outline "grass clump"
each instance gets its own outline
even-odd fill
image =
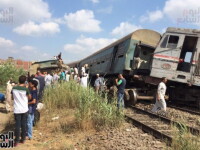
[[[79,85],[73,81],[69,81],[71,82],[65,82],[58,84],[55,85],[46,89],[44,93],[44,102],[46,106],[50,113],[54,113],[59,110],[60,114],[68,109],[74,109],[75,111],[75,116],[78,127],[85,129],[95,128],[96,129],[100,129],[106,127],[113,127],[120,126],[124,119],[123,114],[122,112],[118,110],[115,103],[108,104],[107,102],[107,98],[103,98],[97,94],[96,94],[92,88],[84,88]]]
[[[179,129],[178,132],[174,132],[176,133],[174,136],[173,141],[171,147],[172,150],[199,150],[200,144],[200,136],[195,136],[190,133],[185,125],[180,123],[178,128]]]

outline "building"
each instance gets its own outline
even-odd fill
[[[8,57],[8,59],[0,59],[0,65],[5,63],[8,62],[12,63],[14,65],[18,68],[22,68],[26,71],[28,71],[32,63],[33,62],[27,61],[25,61],[18,59],[15,60],[13,57]]]

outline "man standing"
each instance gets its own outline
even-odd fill
[[[52,83],[53,79],[52,74],[51,76],[49,72],[45,78],[45,86],[50,86]]]
[[[118,98],[117,107],[120,108],[120,107],[124,108],[124,92],[126,85],[126,80],[121,73],[120,75],[119,73],[118,77],[119,78],[115,80],[116,84],[118,88],[117,96]]]
[[[158,86],[156,98],[156,102],[152,110],[152,112],[156,112],[156,113],[161,110],[162,111],[166,112],[166,102],[164,98],[166,92],[167,86],[166,88],[167,78],[165,77],[163,77],[161,82],[160,82]]]
[[[32,131],[34,119],[35,116],[34,115],[36,110],[37,98],[37,84],[38,84],[36,80],[30,80],[29,83],[29,87],[31,95],[31,99],[28,102],[28,109],[29,107],[27,122],[27,134],[30,141],[32,138]]]
[[[39,81],[40,88],[39,89],[38,100],[41,101],[42,99],[44,89],[45,85],[45,79],[43,75],[42,77],[42,73],[39,71],[38,70],[36,79],[40,80]]]
[[[96,94],[97,93],[98,94],[101,83],[101,77],[100,79],[99,74],[96,74],[96,79],[94,85]]]
[[[56,84],[58,82],[59,78],[58,74],[57,73],[56,71],[53,75],[53,84]]]
[[[12,97],[11,93],[12,89],[15,84],[16,83],[12,83],[12,82],[10,79],[7,83],[6,94],[6,110],[7,112],[11,112],[12,110],[12,102],[11,101]]]
[[[12,93],[14,101],[14,108],[15,126],[15,146],[17,146],[20,141],[20,134],[21,136],[21,142],[23,143],[25,142],[26,134],[27,117],[28,107],[28,99],[32,98],[31,97],[29,90],[25,87],[26,76],[20,76],[19,79],[19,85],[14,87],[13,86]],[[20,127],[21,129],[21,135],[20,132]]]
[[[74,68],[74,80],[77,81],[78,74],[78,70],[75,66]]]
[[[88,75],[85,73],[81,76],[80,83],[80,84],[82,87],[86,87],[87,88]]]
[[[65,81],[66,79],[65,71],[63,69],[60,74],[60,79],[59,77],[60,81]]]

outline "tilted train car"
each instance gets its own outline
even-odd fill
[[[150,74],[150,63],[152,58],[152,54],[154,51],[157,45],[160,40],[161,36],[159,33],[152,30],[142,29],[141,29],[132,33],[117,41],[102,49],[82,60],[80,62],[79,66],[84,66],[84,64],[88,64],[90,73],[90,75],[100,74],[107,75],[111,75],[111,76],[116,74],[121,73],[125,75],[133,75],[134,73],[135,68],[137,68],[137,71],[142,73],[145,74]],[[136,60],[133,59],[137,57],[138,59]]]
[[[175,101],[180,103],[181,102],[195,105],[200,108],[200,37],[200,30],[187,29],[173,28],[168,28],[166,32],[163,36],[159,44],[154,53],[151,72],[151,76],[156,78],[167,77],[169,81],[169,88],[170,98]]]

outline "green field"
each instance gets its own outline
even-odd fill
[[[4,93],[5,95],[6,90],[6,86],[0,85],[0,93]]]

